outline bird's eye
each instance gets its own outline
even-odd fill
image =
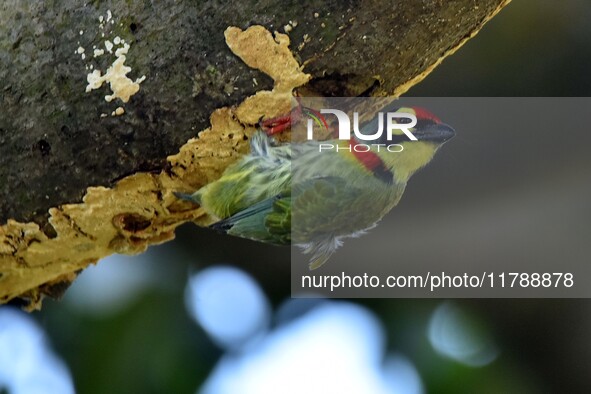
[[[400,117],[402,118],[398,118],[397,121],[398,124],[408,124],[412,122],[413,121],[409,118],[405,117]]]

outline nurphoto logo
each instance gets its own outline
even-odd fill
[[[337,120],[337,128],[333,133],[336,139],[343,141],[348,141],[351,143],[344,145],[336,143],[324,142],[319,144],[319,152],[328,150],[337,151],[342,150],[360,152],[367,152],[373,149],[378,151],[382,150],[386,150],[390,152],[400,152],[404,149],[402,145],[395,143],[390,143],[394,141],[399,142],[404,134],[409,140],[414,141],[418,140],[410,130],[417,125],[417,119],[414,114],[399,112],[379,112],[377,115],[377,130],[368,130],[367,125],[360,128],[359,121],[359,113],[354,111],[353,116],[352,128],[350,119],[346,112],[336,109],[322,109],[319,111],[305,111],[310,116],[307,120],[307,140],[314,140],[314,122],[328,130],[328,124],[323,114],[329,114],[334,115]],[[372,141],[375,143],[363,143],[360,141]],[[352,137],[351,128],[353,129],[354,139]],[[384,117],[386,126],[384,131]],[[395,129],[400,132],[394,133]]]

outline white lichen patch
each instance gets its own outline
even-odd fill
[[[86,56],[85,55],[85,48],[84,48],[81,46],[79,46],[75,52],[76,54],[80,55],[82,60],[84,60]]]
[[[307,43],[309,43],[311,40],[310,36],[308,34],[304,34],[302,38],[302,42],[298,45],[298,50],[300,50],[301,51]]]
[[[114,45],[110,40],[106,40],[104,43],[106,50],[110,53],[112,53],[112,48],[113,50]]]
[[[123,103],[127,103],[133,95],[137,93],[140,89],[140,84],[147,78],[144,76],[133,80],[127,76],[133,69],[125,64],[131,46],[122,37],[117,36],[112,39],[108,38],[92,46],[93,58],[98,58],[108,54],[114,55],[114,60],[103,75],[100,65],[86,64],[85,70],[93,70],[86,77],[87,82],[86,93],[101,88],[103,84],[108,83],[112,93],[105,95],[104,99],[108,102],[118,99]],[[101,37],[105,36],[105,24],[110,23],[114,24],[115,18],[109,9],[105,17],[104,15],[99,16],[99,29],[102,30]],[[120,116],[125,113],[125,109],[121,106],[111,112],[111,116]],[[84,60],[85,55],[85,51],[83,47],[79,47],[76,53],[81,55]],[[100,117],[107,117],[108,113],[101,113]]]
[[[119,57],[128,53],[130,46],[129,44],[124,44],[123,47],[118,48],[115,53],[115,56]]]
[[[298,25],[297,21],[291,21],[291,20],[283,27],[286,34],[290,32]]]
[[[125,111],[123,107],[117,107],[116,110],[111,113],[111,116],[120,116],[124,114],[125,112]]]
[[[87,75],[87,80],[88,84],[86,88],[86,93],[99,88],[106,82],[109,84],[113,94],[104,96],[107,103],[119,98],[124,103],[129,102],[130,97],[137,93],[140,88],[140,83],[145,80],[145,76],[140,77],[134,81],[127,77],[127,73],[131,72],[131,68],[125,65],[126,58],[124,48],[117,49],[118,56],[114,63],[108,68],[106,73],[102,76],[100,70],[95,70]]]

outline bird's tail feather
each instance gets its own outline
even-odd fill
[[[174,195],[178,198],[182,200],[189,201],[196,204],[200,204],[200,200],[199,196],[194,194],[190,194],[178,192],[173,192]]]
[[[314,241],[301,245],[304,254],[312,254],[309,265],[309,270],[314,270],[322,266],[331,256],[343,243],[338,238],[333,236],[316,241]]]

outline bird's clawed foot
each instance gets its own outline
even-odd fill
[[[297,105],[289,114],[265,120],[260,121],[259,124],[260,129],[265,132],[268,136],[272,136],[279,133],[283,132],[287,129],[291,128],[291,124],[297,122],[301,119],[302,115],[302,107],[299,99]]]

